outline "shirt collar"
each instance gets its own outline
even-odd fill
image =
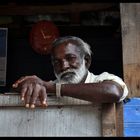
[[[89,70],[86,78],[86,79],[84,83],[88,83],[88,82],[90,79],[90,74]]]

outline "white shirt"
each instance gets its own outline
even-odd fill
[[[128,90],[126,85],[121,78],[115,75],[111,74],[107,72],[104,72],[99,75],[95,75],[92,73],[88,71],[88,73],[87,77],[85,81],[85,83],[97,83],[101,82],[105,80],[111,80],[118,83],[123,89],[123,94],[121,98],[120,97],[120,101],[124,100],[125,98],[128,94]]]

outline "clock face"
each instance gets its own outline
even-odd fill
[[[40,54],[46,55],[50,53],[51,51],[51,47],[52,49],[51,45],[54,40],[59,37],[59,31],[58,29],[53,22],[49,21],[48,21],[42,20],[44,21],[40,21],[33,25],[30,33],[30,40],[31,46],[35,52],[39,53]]]

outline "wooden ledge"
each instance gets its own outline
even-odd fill
[[[48,102],[48,106],[63,106],[67,105],[65,106],[69,105],[73,106],[74,105],[89,105],[97,106],[97,104],[95,105],[93,103],[86,101],[70,97],[64,97],[60,98],[60,99],[55,96],[49,96],[47,100]],[[21,102],[20,95],[21,94],[15,93],[4,93],[6,94],[1,94],[0,97],[0,107],[20,107],[24,106],[24,102],[22,100]],[[37,103],[37,106],[40,106],[39,100]]]

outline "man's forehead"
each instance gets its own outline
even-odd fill
[[[75,51],[79,50],[79,46],[78,48],[76,43],[75,45],[75,42],[70,41],[66,41],[66,42],[61,43],[53,48],[53,49],[55,52],[60,49],[62,50],[66,50],[69,51],[67,50],[72,51],[74,50]]]
[[[56,47],[54,49],[52,53],[52,56],[55,57],[59,57],[64,56],[68,54],[80,55],[80,51],[78,47],[72,43],[70,42],[66,42],[68,43],[64,43],[60,44]]]

